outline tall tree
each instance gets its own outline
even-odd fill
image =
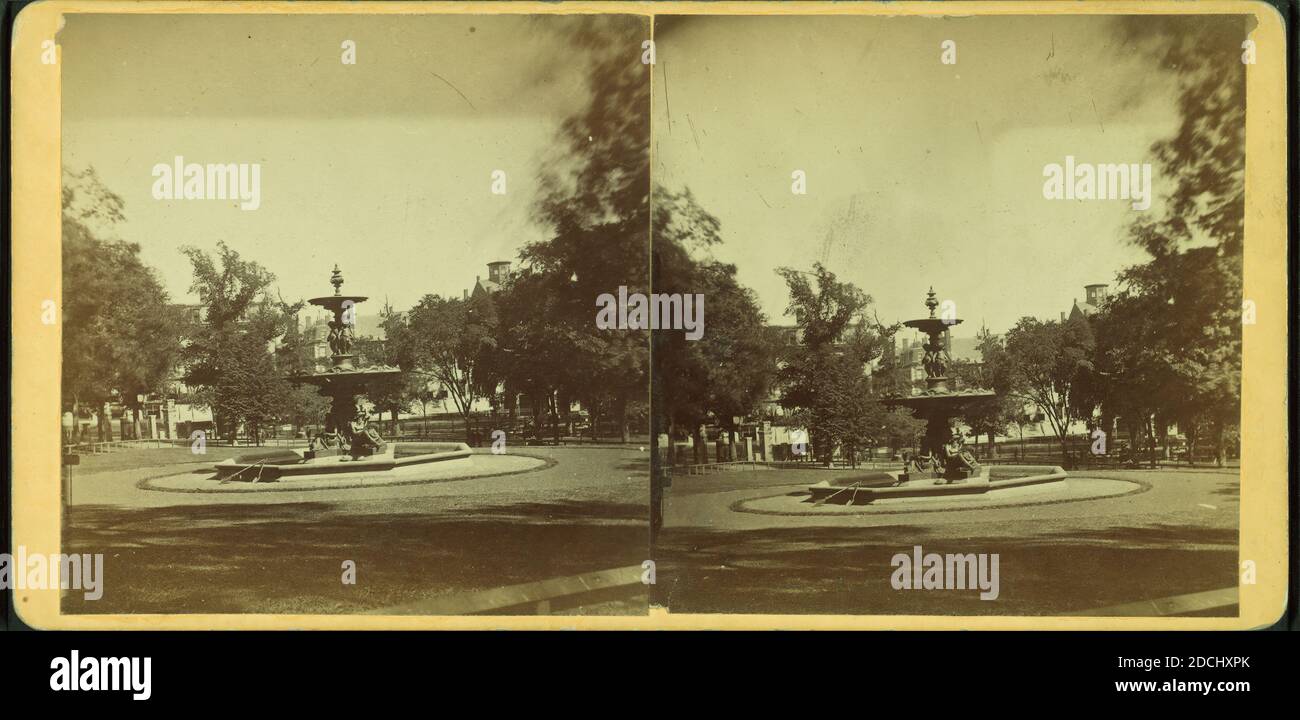
[[[529,244],[521,253],[524,269],[541,277],[540,284],[555,294],[545,321],[554,335],[569,341],[569,371],[546,379],[546,383],[589,406],[611,405],[619,417],[622,439],[628,440],[628,409],[647,398],[649,338],[645,331],[604,331],[594,325],[594,300],[603,293],[616,293],[621,285],[631,293],[647,291],[649,212],[649,65],[642,64],[639,54],[627,49],[640,47],[643,27],[614,19],[581,22],[573,41],[593,54],[594,69],[588,84],[589,100],[583,108],[561,124],[555,149],[538,178],[539,192],[533,208],[535,221],[550,232],[548,240]],[[626,43],[608,42],[610,35],[625,35]],[[535,344],[543,339],[535,337],[508,344]],[[509,327],[530,331],[513,322]],[[606,42],[593,41],[603,34]]]
[[[683,429],[694,435],[698,449],[702,447],[701,425],[711,420],[735,434],[734,418],[753,415],[767,397],[775,380],[777,355],[782,341],[779,331],[769,327],[753,292],[737,283],[735,266],[709,258],[707,250],[721,241],[719,221],[698,205],[688,188],[678,194],[657,186],[654,198],[655,237],[653,286],[656,292],[683,297],[701,294],[707,304],[705,316],[708,320],[701,336],[693,341],[678,329],[661,329],[654,332],[655,391],[661,425],[656,431],[676,435]]]
[[[138,245],[115,238],[116,227],[125,220],[123,200],[105,187],[91,167],[79,173],[63,170],[62,207],[62,395],[68,408],[79,415],[87,404],[98,409],[114,396],[139,415],[137,397],[162,391],[171,377],[180,352],[181,312],[171,304],[155,270],[142,263]],[[101,417],[100,434],[104,440],[107,418]]]
[[[507,287],[493,294],[492,301],[497,317],[496,340],[485,351],[480,359],[484,388],[501,388],[499,407],[514,413],[516,396],[523,393],[534,422],[532,428],[535,439],[542,439],[545,420],[549,418],[553,435],[558,435],[560,397],[575,397],[596,414],[609,396],[607,389],[583,381],[595,377],[610,377],[616,370],[617,363],[628,360],[626,354],[601,355],[603,341],[574,322],[554,322],[552,318],[564,314],[568,280],[556,274],[526,268],[508,283]],[[624,371],[634,375],[638,370],[633,366]]]
[[[868,322],[865,313],[873,299],[851,283],[839,281],[833,273],[818,262],[811,273],[781,267],[777,272],[785,279],[791,298],[786,312],[794,317],[799,328],[799,342],[787,346],[779,376],[781,387],[781,403],[808,427],[813,450],[819,461],[830,464],[837,446],[843,445],[852,453],[861,442],[883,442],[886,425],[886,409],[877,398],[863,399],[872,391],[865,375],[867,365],[879,358],[887,346],[887,337],[894,331]]]
[[[1092,373],[1095,341],[1087,322],[1079,317],[1062,322],[1052,321],[1043,322],[1031,317],[1024,317],[1006,335],[1002,350],[995,355],[988,374],[994,390],[998,394],[1034,404],[1043,412],[1059,442],[1063,463],[1070,464],[1067,444],[1070,422],[1091,415],[1091,405],[1081,401],[1076,391],[1083,378]]]
[[[496,312],[488,296],[482,295],[464,300],[434,295],[425,295],[401,320],[394,318],[386,325],[390,356],[402,369],[415,376],[436,381],[452,401],[464,424],[467,441],[473,441],[474,403],[484,397],[483,367],[479,364],[483,354],[496,346]]]
[[[384,412],[391,413],[391,432],[396,435],[399,431],[399,413],[407,412],[423,390],[427,393],[428,377],[408,371],[397,375],[378,377],[366,386],[366,396],[381,419]],[[403,316],[386,303],[380,313],[382,338],[368,337],[356,338],[354,345],[354,351],[363,365],[368,366],[378,365],[400,367],[400,335],[404,326]]]
[[[242,427],[247,436],[260,442],[262,429],[278,419],[293,388],[272,355],[276,341],[291,332],[303,303],[287,303],[272,293],[275,276],[255,261],[243,259],[238,252],[219,241],[215,259],[204,250],[190,246],[180,249],[189,259],[194,273],[191,291],[199,297],[205,312],[202,320],[189,328],[184,354],[186,383],[198,388],[197,399],[212,408],[218,435],[233,438]]]
[[[297,432],[309,426],[321,426],[328,411],[330,402],[328,398],[320,394],[316,387],[304,383],[292,385],[282,394],[275,415],[279,423],[288,424]],[[294,318],[274,352],[275,371],[278,376],[288,377],[299,374],[315,372],[315,345],[299,326],[299,318]]]
[[[1175,134],[1154,144],[1152,150],[1168,190],[1162,211],[1138,218],[1130,227],[1129,240],[1148,252],[1151,260],[1121,272],[1119,290],[1097,321],[1107,334],[1100,336],[1098,370],[1092,393],[1107,415],[1125,415],[1144,424],[1158,414],[1161,424],[1176,419],[1186,433],[1193,452],[1199,428],[1206,427],[1212,435],[1218,463],[1224,463],[1228,439],[1240,421],[1240,399],[1245,170],[1245,66],[1240,60],[1240,42],[1250,29],[1211,18],[1177,18],[1154,24],[1125,21],[1126,38],[1149,55],[1178,85],[1180,121]]]
[[[1022,413],[1023,402],[1021,398],[1005,395],[996,395],[992,397],[974,400],[963,406],[961,417],[976,440],[982,435],[986,436],[988,443],[988,457],[996,455],[995,436],[1005,434]],[[1001,341],[986,328],[981,328],[976,337],[981,357],[980,362],[956,360],[949,369],[950,376],[954,378],[957,389],[991,389],[995,386],[994,371],[1002,361],[1001,355],[1004,351]]]

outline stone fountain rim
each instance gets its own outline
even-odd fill
[[[350,300],[356,302],[360,302],[368,300],[368,296],[338,295],[332,295],[328,296],[322,296],[308,299],[307,302],[314,305],[324,305]]]
[[[938,507],[919,503],[910,507],[895,509],[884,509],[875,505],[873,510],[848,510],[825,513],[809,510],[771,510],[746,507],[749,503],[781,497],[793,497],[793,493],[785,492],[738,499],[728,505],[729,512],[779,517],[804,518],[857,518],[873,516],[932,513],[959,513],[1054,505],[1081,502],[1100,501],[1132,496],[1151,491],[1153,484],[1143,479],[1124,477],[1096,477],[1071,475],[1065,481],[1084,482],[1094,480],[1110,480],[1132,484],[1136,487],[1125,492],[1112,495],[1101,495],[1093,497],[1075,497],[1055,498],[1013,503],[1009,502],[983,505],[973,504],[968,506],[960,504]]]
[[[552,468],[559,464],[558,460],[552,457],[522,452],[511,452],[506,455],[524,457],[541,461],[540,464],[525,468],[480,474],[365,484],[361,483],[320,487],[279,487],[279,483],[267,483],[261,488],[230,488],[222,490],[203,488],[170,488],[157,485],[152,482],[171,477],[202,472],[191,469],[146,477],[134,483],[137,489],[156,492],[191,494],[242,495],[252,493],[321,492],[387,488],[448,483],[487,479],[538,472]],[[472,453],[471,457],[491,454],[485,453]]]
[[[905,326],[918,329],[924,326],[932,325],[937,323],[946,326],[951,326],[961,324],[964,320],[955,318],[949,319],[930,317],[928,318],[921,318],[909,320],[902,323]]]

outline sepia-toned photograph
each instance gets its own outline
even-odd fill
[[[1015,3],[191,2],[48,0],[11,12],[11,462],[0,583],[14,626],[58,630],[1241,630],[1267,628],[1299,593],[1289,590],[1289,367],[1286,18],[1266,2]],[[51,691],[75,690],[80,660],[60,649],[65,675]]]
[[[655,344],[655,428],[660,444],[655,603],[675,613],[986,615],[1236,616],[1238,609],[1239,539],[1242,327],[1254,321],[1242,294],[1245,193],[1245,83],[1254,18],[1237,15],[1117,16],[957,17],[657,17],[653,139],[655,275],[659,286],[705,293],[709,328],[697,343],[675,335]]]
[[[83,560],[84,585],[63,594],[63,613],[645,615],[648,596],[648,333],[605,333],[593,323],[592,297],[648,284],[649,68],[639,60],[650,19],[636,16],[335,16],[72,15],[58,36],[62,68],[62,313],[63,553]]]

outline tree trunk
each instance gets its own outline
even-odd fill
[[[554,441],[557,447],[560,443],[559,414],[558,413],[559,398],[557,393],[552,393],[550,397],[552,433]]]
[[[540,442],[543,438],[542,421],[542,400],[539,393],[534,392],[531,396],[533,432],[534,439]]]
[[[1226,463],[1226,451],[1225,424],[1221,421],[1216,421],[1214,429],[1215,441],[1216,467],[1223,467]]]
[[[1156,454],[1157,445],[1156,444],[1156,433],[1153,424],[1154,420],[1149,415],[1146,420],[1146,430],[1150,466],[1155,469],[1158,465],[1158,460]]]
[[[623,443],[629,443],[629,433],[627,419],[628,399],[624,393],[619,393],[617,401],[617,415],[619,420],[621,441]]]

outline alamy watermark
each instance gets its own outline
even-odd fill
[[[133,700],[148,700],[151,696],[151,657],[81,657],[79,651],[72,650],[69,657],[54,657],[49,665],[52,671],[49,683],[51,689],[55,691],[131,691]]]
[[[704,334],[704,294],[651,293],[648,297],[640,292],[629,294],[626,286],[619,286],[617,297],[610,293],[603,293],[596,298],[596,305],[600,308],[596,315],[596,326],[603,330],[632,330],[661,329],[684,330],[686,339],[699,340]]]
[[[921,545],[915,545],[911,554],[903,553],[895,554],[890,563],[895,569],[891,576],[891,586],[896,590],[980,590],[980,600],[996,600],[1000,593],[999,570],[1000,555],[996,553],[978,553],[952,554],[924,553]]]
[[[152,188],[152,197],[157,200],[240,200],[240,210],[257,210],[260,206],[260,163],[210,163],[205,165],[196,163],[185,163],[183,156],[177,155],[171,164],[159,163],[153,166],[152,175],[155,179]]]
[[[84,590],[84,599],[97,600],[103,596],[103,554],[65,554],[61,553],[39,554],[28,554],[25,546],[19,545],[15,554],[0,553],[0,590],[24,590],[69,589]]]
[[[1151,163],[1106,163],[1100,164],[1076,163],[1074,155],[1067,155],[1064,164],[1050,163],[1044,166],[1043,175],[1046,179],[1043,186],[1043,197],[1052,200],[1130,200],[1133,209],[1144,211],[1151,207],[1152,169]]]

